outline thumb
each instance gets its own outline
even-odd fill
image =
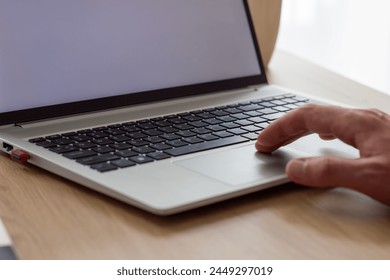
[[[302,158],[293,160],[289,162],[286,168],[286,173],[291,180],[297,183],[304,185],[318,187],[333,187],[340,186],[349,188],[365,194],[390,206],[390,190],[387,184],[390,180],[390,174],[388,164],[379,161],[379,165],[376,159],[348,159],[333,157],[313,157],[311,158]]]
[[[360,174],[359,161],[355,159],[349,159],[326,156],[321,157],[302,158],[291,160],[286,167],[286,172],[289,178],[295,182],[303,185],[319,187],[350,186],[357,186],[362,183]]]

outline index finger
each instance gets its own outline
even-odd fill
[[[296,109],[283,116],[271,124],[259,134],[256,145],[257,150],[265,153],[269,153],[309,133],[316,133],[324,135],[332,135],[346,143],[353,146],[357,147],[356,137],[361,132],[361,128],[356,124],[357,114],[354,110],[333,106],[326,106],[310,104]]]

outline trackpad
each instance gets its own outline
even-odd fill
[[[253,144],[249,145],[200,156],[188,159],[176,161],[175,164],[184,167],[233,186],[238,186],[256,183],[264,183],[285,177],[285,167],[288,161],[298,157],[307,156],[307,154],[302,152],[292,150],[287,148],[283,148],[269,155],[262,154],[257,152]]]

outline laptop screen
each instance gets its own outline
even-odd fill
[[[61,1],[43,0],[0,0],[0,124],[20,122],[61,115],[98,110],[150,101],[210,92],[265,82],[249,16],[246,0],[166,0],[162,1],[148,0],[65,0]]]

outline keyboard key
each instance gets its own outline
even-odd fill
[[[137,127],[133,125],[131,126],[127,126],[122,128],[122,130],[128,133],[133,133],[141,130],[140,129],[140,128]]]
[[[171,126],[172,124],[172,123],[162,120],[158,120],[160,121],[154,121],[153,123],[158,127],[162,127]]]
[[[100,163],[98,164],[92,165],[91,168],[99,171],[100,172],[105,172],[115,170],[118,168],[115,165],[107,163]]]
[[[58,145],[48,141],[40,141],[42,142],[37,142],[36,145],[37,145],[44,148],[50,148],[55,147]]]
[[[155,150],[147,146],[142,146],[144,147],[137,147],[133,148],[133,152],[134,151],[140,154],[145,154],[155,151]]]
[[[198,128],[194,129],[191,131],[199,135],[202,134],[207,134],[212,132],[212,131],[206,128]]]
[[[230,114],[235,114],[240,113],[243,111],[236,108],[227,108],[229,109],[224,109],[224,111]]]
[[[67,145],[75,143],[76,142],[72,140],[67,138],[59,138],[51,140],[52,143],[59,145]],[[85,137],[90,139],[86,139],[88,140],[92,139],[88,137]],[[79,142],[83,141],[85,140],[82,140]]]
[[[191,114],[188,112],[183,112],[185,113],[180,113],[176,115],[181,118],[185,116],[189,116]]]
[[[280,100],[284,101],[286,104],[291,104],[296,102],[297,101],[291,98],[285,98]]]
[[[66,139],[65,137],[64,142],[68,142],[68,143],[72,142],[72,140],[79,142],[82,142],[92,140],[92,137],[86,135],[82,135],[78,134],[80,135],[75,135],[70,137],[70,139]],[[60,139],[59,141],[61,141]]]
[[[111,164],[120,168],[124,168],[132,166],[134,166],[137,164],[135,163],[134,162],[127,159],[119,159],[117,160],[111,161]]]
[[[180,130],[174,127],[169,126],[171,127],[166,126],[168,127],[160,127],[159,130],[165,133],[174,133],[179,131]]]
[[[218,139],[221,138],[217,136],[212,134],[205,134],[203,135],[199,135],[198,137],[206,141],[209,141]],[[232,134],[228,135],[231,136],[232,136]]]
[[[188,145],[188,143],[181,140],[171,140],[173,141],[168,141],[165,143],[173,147],[179,147],[183,146]]]
[[[222,123],[223,121],[220,120],[215,118],[210,118],[212,119],[207,119],[203,120],[204,122],[210,125],[214,125]]]
[[[274,107],[274,109],[280,112],[286,112],[291,110],[291,109],[284,106],[276,106],[278,107]]]
[[[114,141],[119,143],[124,142],[131,140],[132,139],[124,135],[114,135],[112,136],[111,136],[108,138]]]
[[[101,127],[96,127],[91,130],[95,131],[102,131],[107,129],[107,127],[103,126],[99,126]]]
[[[190,144],[194,144],[202,142],[204,142],[204,140],[197,137],[190,137],[188,138],[184,138],[182,139],[183,141],[188,143]]]
[[[242,129],[250,132],[256,132],[260,131],[259,127],[258,127],[254,125],[250,125],[248,126],[243,126]]]
[[[108,153],[109,154],[104,154],[95,156],[78,159],[77,162],[78,162],[84,165],[91,165],[99,163],[106,162],[118,159],[121,158],[117,155]]]
[[[135,156],[130,158],[130,160],[139,164],[142,164],[151,162],[155,161],[153,159],[146,156],[138,155],[140,156]]]
[[[205,128],[211,131],[217,132],[218,131],[226,130],[226,128],[220,125],[210,125],[212,126],[208,126]]]
[[[49,150],[58,154],[68,153],[69,152],[77,151],[80,149],[74,146],[61,146],[59,147],[50,148]]]
[[[257,111],[247,111],[245,112],[244,113],[244,114],[249,116],[250,117],[256,117],[261,115],[262,114]]]
[[[57,134],[53,135],[51,135],[46,137],[47,140],[52,140],[56,139],[61,138],[61,135]]]
[[[126,131],[121,129],[115,128],[114,129],[110,129],[105,131],[107,134],[114,135],[122,135],[126,133]]]
[[[80,151],[75,151],[67,153],[64,153],[63,156],[70,159],[78,159],[88,157],[95,156],[97,153],[91,150],[78,150]]]
[[[280,112],[276,113],[267,115],[263,115],[262,117],[270,121],[272,121],[277,119],[284,115],[284,113]]]
[[[281,100],[274,100],[270,102],[276,105],[283,106],[281,105],[286,105],[287,103]]]
[[[223,131],[219,132],[215,132],[212,134],[220,138],[225,138],[233,136],[235,134],[230,133],[226,131]]]
[[[262,103],[266,101],[270,101],[275,100],[275,97],[266,97],[268,98],[263,98],[257,102],[252,102],[255,103]]]
[[[123,126],[120,124],[114,124],[106,126],[111,129],[121,128]]]
[[[121,157],[126,158],[133,157],[138,155],[138,153],[131,150],[119,150],[121,151],[116,151],[115,154]]]
[[[251,111],[261,109],[265,108],[264,107],[258,104],[249,104],[251,105],[247,105],[241,106],[238,108],[244,111]]]
[[[246,133],[248,134],[243,134],[242,137],[244,137],[250,140],[257,140],[258,136],[258,134],[256,133]]]
[[[186,120],[181,118],[177,118],[178,117],[174,118],[171,118],[166,121],[173,123],[171,124],[180,124],[185,123],[188,121]]]
[[[174,140],[181,139],[181,136],[171,133],[169,134],[165,134],[161,136],[163,138],[167,140]]]
[[[258,123],[267,122],[267,119],[260,117],[255,117],[247,119],[251,121],[254,123]]]
[[[110,135],[106,133],[101,131],[97,131],[95,132],[89,133],[88,136],[92,138],[104,138],[109,136]]]
[[[236,114],[230,115],[233,117],[240,120],[243,119],[247,119],[248,117],[248,115],[241,113]]]
[[[174,127],[181,131],[186,130],[190,130],[194,128],[194,127],[188,124],[177,124],[172,127]]]
[[[230,113],[225,112],[227,111],[219,110],[214,110],[209,112],[212,114],[214,114],[212,115],[219,117],[226,116]]]
[[[241,143],[248,141],[248,139],[238,136],[234,136],[228,138],[215,140],[191,145],[170,149],[165,151],[165,153],[166,153],[173,156],[178,156],[192,153],[196,152],[203,151],[215,148],[222,147],[234,144]]]
[[[230,129],[226,131],[232,133],[234,133],[232,134],[238,135],[247,133],[247,131],[240,128],[236,128],[234,129]]]
[[[133,139],[135,140],[131,140],[126,143],[132,146],[140,147],[141,146],[145,146],[149,144],[150,143],[146,141],[141,139]]]
[[[238,128],[241,126],[233,122],[228,122],[230,123],[224,123],[220,125],[227,128],[227,129],[231,129]]]
[[[193,122],[190,122],[189,124],[197,128],[204,127],[208,125],[208,124],[202,121],[197,121]]]
[[[118,150],[122,150],[129,149],[133,146],[127,143],[114,143],[116,144],[112,144],[109,146],[113,149]]]
[[[197,134],[191,131],[180,131],[175,134],[182,136],[183,137],[189,137],[196,136]]]
[[[299,107],[299,105],[295,104],[288,104],[283,106],[286,107],[290,109],[291,110],[295,109]]]
[[[240,121],[235,121],[235,123],[239,124],[241,126],[245,126],[253,124],[253,122],[248,120],[238,120]]]
[[[185,116],[181,118],[184,119],[190,122],[198,121],[202,119],[201,118],[197,116],[193,115],[187,115],[189,116]]]
[[[91,141],[94,143],[102,146],[106,145],[109,145],[114,143],[114,141],[110,139],[106,138],[98,138],[100,139],[95,139]]]
[[[171,157],[171,156],[163,152],[153,152],[148,154],[147,155],[147,156],[156,160],[161,160],[166,159]]]
[[[206,119],[215,117],[214,115],[207,112],[203,112],[201,113],[195,114],[202,119]]]
[[[80,134],[85,134],[90,133],[93,131],[90,129],[85,129],[81,130],[78,130],[77,133]]]
[[[163,132],[159,130],[155,129],[150,129],[152,130],[146,130],[142,132],[150,136],[157,136],[163,134]]]
[[[258,110],[259,113],[264,114],[262,115],[269,114],[278,113],[277,111],[270,108],[266,108],[264,109]]]
[[[78,143],[75,143],[74,146],[79,148],[82,149],[89,149],[93,148],[97,146],[97,144],[89,142],[82,142]]]
[[[158,151],[160,150],[164,150],[172,148],[173,147],[164,143],[156,143],[158,144],[154,144],[150,145],[150,147]]]
[[[229,116],[225,116],[221,117],[218,117],[216,118],[224,122],[231,122],[237,120],[236,118]]]
[[[276,105],[270,102],[260,102],[262,103],[257,103],[260,105],[264,107],[270,108],[275,106]]]
[[[44,142],[46,139],[43,137],[39,137],[37,138],[29,139],[29,142],[32,143]]]
[[[125,135],[133,139],[139,139],[147,137],[148,135],[145,134],[141,132],[132,132],[134,133],[129,133]]]
[[[92,150],[100,154],[110,153],[115,151],[112,147],[106,146],[101,146],[93,148],[92,149]]]
[[[62,136],[67,137],[69,137],[77,135],[77,133],[75,132],[69,132],[67,133],[63,133]]]
[[[158,136],[151,136],[153,137],[148,137],[144,139],[146,141],[150,143],[160,143],[165,141],[166,140]]]
[[[257,128],[258,126],[260,129],[264,129],[271,123],[266,122],[262,122],[264,123],[256,124]]]
[[[148,123],[140,123],[142,124],[137,124],[137,128],[138,127],[142,130],[148,130],[157,128],[158,127],[154,124]]]

